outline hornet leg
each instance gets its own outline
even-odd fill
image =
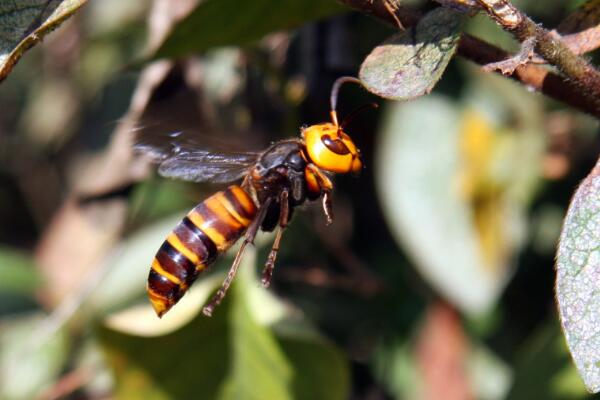
[[[329,225],[333,222],[333,212],[331,196],[333,185],[331,181],[318,167],[313,164],[309,164],[307,166],[316,178],[321,189],[323,193],[323,198],[322,203],[323,209],[326,219],[326,224]]]
[[[331,191],[327,190],[329,191],[324,191],[323,200],[323,207],[324,213],[326,217],[326,224],[330,226],[333,222],[333,213],[331,195]]]
[[[261,282],[264,287],[269,287],[271,280],[277,254],[278,253],[282,234],[288,223],[289,215],[289,205],[288,198],[289,194],[287,190],[283,190],[280,195],[280,208],[279,223],[275,239],[263,270]]]
[[[202,309],[203,314],[207,316],[211,316],[214,308],[220,304],[235,277],[245,249],[248,244],[252,244],[261,225],[266,215],[267,210],[272,200],[268,199],[261,207],[258,212],[257,217],[253,220],[246,233],[243,241],[238,251],[227,275],[227,276],[219,289],[209,302]]]

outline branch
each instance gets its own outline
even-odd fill
[[[576,54],[581,55],[592,51],[600,47],[600,0],[588,0],[587,2],[567,16],[559,25],[556,30],[561,36],[563,42]]]
[[[517,67],[513,73],[509,77],[522,83],[525,87],[533,89],[546,95],[547,96],[560,101],[572,107],[600,118],[600,108],[595,104],[594,99],[582,93],[578,86],[559,75],[545,68],[531,64],[525,64]],[[506,59],[509,55],[507,52],[489,43],[469,35],[463,35],[459,44],[458,50],[458,54],[465,58],[482,65],[486,65]]]
[[[582,93],[578,86],[557,74],[539,66],[528,64],[517,67],[509,77],[521,83],[526,87],[542,93],[547,96],[567,104],[572,107],[600,118],[600,107],[595,103],[595,99]],[[467,34],[463,34],[459,43],[458,54],[471,61],[481,65],[485,65],[506,59],[510,55],[503,50],[482,40]],[[363,0],[338,0],[343,4],[392,26],[396,26],[395,20],[389,15],[389,11],[381,1]],[[421,13],[399,6],[396,15],[403,25],[408,28],[417,24],[421,17]]]
[[[581,55],[597,49],[600,47],[600,26],[596,26],[582,31],[560,36],[563,42],[574,54]]]
[[[486,11],[501,27],[514,35],[520,42],[525,43],[531,38],[535,38],[535,49],[546,61],[555,66],[570,80],[593,99],[596,106],[600,108],[600,72],[584,59],[573,53],[569,48],[557,35],[550,32],[535,23],[526,15],[518,9],[508,0],[477,0]]]

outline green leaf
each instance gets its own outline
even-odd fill
[[[246,1],[230,0],[207,0],[202,2],[183,20],[179,23],[159,48],[154,57],[178,57],[203,51],[213,47],[246,44],[261,38],[271,32],[295,28],[307,22],[342,12],[344,8],[332,0],[283,0],[279,1],[261,0]]]
[[[55,331],[50,328],[48,318],[40,314],[34,314],[15,319],[5,319],[0,326],[0,398],[9,400],[28,399],[36,398],[40,391],[54,382],[59,374],[63,370],[69,350],[67,334],[62,330]]]
[[[75,13],[88,0],[25,0],[21,1],[0,2],[0,81],[5,79],[24,52],[42,40],[44,36],[56,28],[65,20]]]
[[[230,345],[231,360],[230,371],[221,389],[219,398],[224,400],[229,399],[292,399],[292,392],[288,389],[292,373],[291,366],[284,356],[274,337],[266,327],[259,325],[250,312],[247,302],[243,299],[248,297],[242,292],[250,288],[244,287],[243,281],[238,280],[238,285],[234,288],[237,302],[233,304],[229,314],[229,322],[231,330]]]
[[[0,246],[0,292],[25,293],[30,293],[38,287],[41,282],[41,277],[36,269],[32,258],[20,252],[5,246]]]
[[[167,329],[150,336],[140,336],[139,325],[148,323],[140,319],[136,322],[132,318],[125,324],[108,323],[99,329],[99,336],[117,380],[116,392],[119,398],[168,399],[196,398],[233,399],[346,399],[349,392],[348,365],[338,350],[314,334],[298,333],[291,335],[274,328],[276,322],[288,326],[294,326],[282,318],[289,313],[273,312],[273,298],[262,297],[264,303],[258,305],[256,291],[266,292],[255,279],[253,249],[250,250],[230,291],[211,318],[204,317],[198,310],[197,316],[174,330]],[[177,307],[160,320],[154,316],[152,323],[173,325],[167,320]],[[214,289],[216,281],[204,279],[194,286],[209,286]],[[149,313],[151,306],[144,306]],[[268,316],[263,315],[263,306]]]
[[[373,93],[382,97],[395,100],[408,100],[421,96],[430,92],[440,78],[454,54],[459,40],[462,22],[461,14],[446,8],[438,8],[428,14],[414,27],[405,32],[393,36],[385,42],[374,49],[363,62],[360,69],[359,76],[366,88]]]
[[[576,366],[589,391],[600,392],[600,321],[598,317],[600,313],[600,159],[589,176],[585,178],[575,193],[568,210],[559,242],[557,256],[557,272],[556,293],[563,329]]]

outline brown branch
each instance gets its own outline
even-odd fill
[[[600,48],[600,25],[574,33],[561,36],[561,39],[565,44],[574,54],[581,55]]]
[[[341,3],[360,12],[373,17],[390,25],[395,26],[395,18],[391,16],[389,10],[384,1],[380,0],[337,0]],[[415,25],[422,15],[405,7],[398,5],[395,8],[396,16],[405,28]]]
[[[555,30],[551,32],[554,36],[559,36],[563,43],[576,55],[581,55],[600,48],[600,17],[598,8],[600,8],[600,0],[590,0],[565,18]],[[475,12],[486,9],[476,0],[434,0],[438,3],[444,6],[460,10],[464,12]],[[539,63],[545,63],[545,60],[536,57],[535,61]]]
[[[588,0],[587,2],[567,16],[559,25],[556,29],[556,32],[561,35],[562,41],[576,54],[581,55],[592,51],[600,47],[600,0]]]
[[[557,74],[539,66],[528,64],[517,68],[509,77],[523,84],[526,88],[537,91],[551,98],[558,100],[575,108],[600,118],[600,108],[593,97],[585,94],[573,83]],[[468,34],[463,34],[459,43],[458,54],[471,61],[481,65],[485,65],[506,59],[509,55],[506,51]],[[363,13],[390,25],[395,26],[395,22],[384,5],[380,1],[362,0],[339,0],[340,2],[353,9]],[[397,16],[406,28],[416,25],[422,16],[419,12],[402,7],[398,7]]]
[[[580,91],[580,89],[573,83],[543,67],[531,64],[528,64],[517,67],[510,77],[520,82],[528,88],[535,90],[580,110],[600,118],[600,108],[594,104],[593,100]],[[484,41],[469,35],[463,35],[459,44],[458,54],[468,59],[481,65],[485,65],[503,60],[510,56],[508,53]]]
[[[564,19],[556,29],[550,32],[554,36],[558,38],[568,47],[570,51],[576,55],[582,55],[600,48],[600,19],[599,10],[595,9],[600,7],[600,0],[594,0],[585,4]],[[465,0],[436,0],[438,3],[446,5],[454,4],[456,8],[456,3]],[[532,62],[543,64],[548,62],[539,56],[534,56]],[[478,5],[470,9],[484,9]]]
[[[531,38],[535,38],[536,44],[536,52],[552,65],[556,66],[564,75],[584,92],[588,94],[594,102],[596,107],[600,107],[600,73],[586,60],[573,53],[569,48],[557,35],[550,32],[538,25],[518,9],[508,0],[478,0],[490,17],[496,21],[502,28],[511,33],[521,42],[525,42]]]

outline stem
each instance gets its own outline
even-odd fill
[[[554,73],[547,69],[533,64],[528,64],[517,67],[513,74],[508,76],[528,87],[542,93],[549,97],[558,100],[575,108],[600,118],[600,107],[596,106],[593,99],[581,92],[578,86],[559,75]],[[509,54],[503,50],[482,40],[469,35],[463,35],[460,41],[457,53],[463,57],[481,65],[486,65],[508,58]]]
[[[518,9],[508,0],[477,0],[492,18],[504,29],[512,33],[521,43],[533,37],[536,41],[536,50],[546,61],[555,66],[570,80],[584,92],[592,98],[596,106],[600,108],[600,72],[584,59],[573,53],[566,44],[561,41],[558,37],[535,23],[526,15]]]

